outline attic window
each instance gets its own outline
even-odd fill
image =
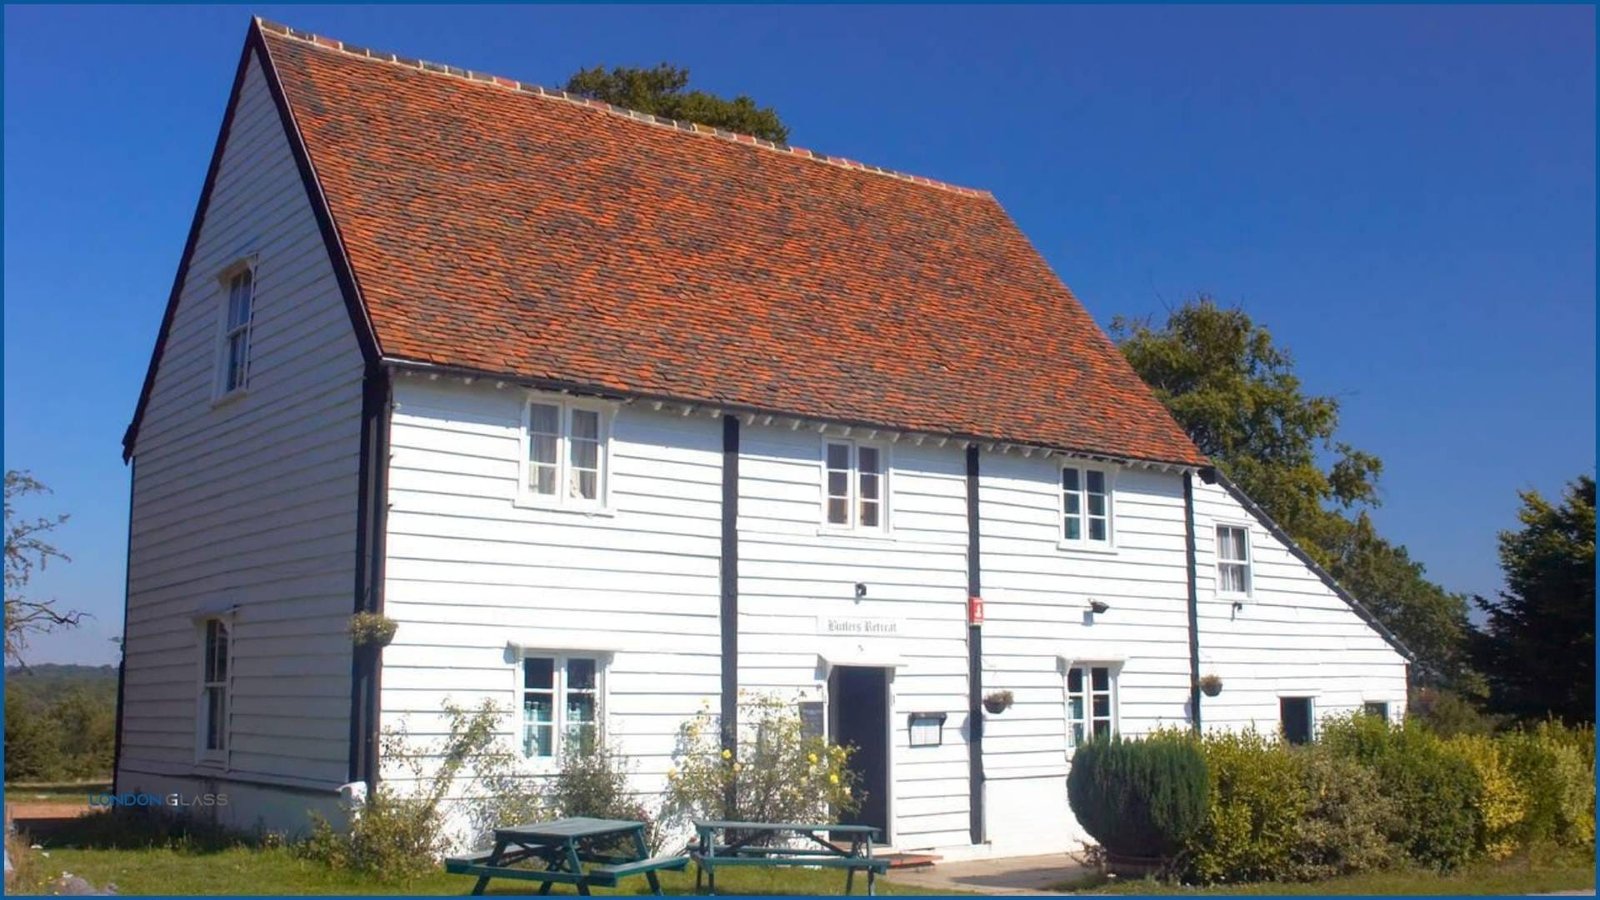
[[[222,340],[219,352],[218,367],[219,371],[217,395],[221,398],[246,390],[248,380],[250,357],[250,345],[255,281],[253,263],[241,263],[227,270],[221,278],[224,289],[222,316]]]

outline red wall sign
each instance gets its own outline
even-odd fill
[[[984,618],[984,612],[983,599],[979,596],[970,596],[967,608],[969,625],[979,625],[983,624]]]

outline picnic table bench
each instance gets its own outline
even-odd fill
[[[472,893],[481,896],[491,878],[506,878],[540,882],[539,895],[549,894],[554,884],[572,884],[581,895],[590,895],[590,886],[615,887],[621,878],[643,874],[655,895],[663,894],[656,872],[664,870],[684,870],[690,858],[679,854],[650,857],[645,840],[643,822],[577,817],[495,830],[493,849],[468,856],[447,858],[445,864],[446,872],[479,876]]]
[[[691,846],[691,855],[697,863],[696,890],[701,890],[701,876],[705,875],[709,892],[714,894],[716,869],[724,866],[769,867],[797,866],[842,869],[846,871],[845,894],[851,893],[855,871],[866,871],[868,895],[875,895],[875,877],[888,871],[888,860],[872,858],[872,841],[881,834],[879,828],[866,825],[743,822],[739,821],[694,820],[697,842]],[[786,836],[807,838],[812,844],[796,847],[757,845],[757,841]],[[848,848],[837,842],[839,834],[849,839]],[[828,832],[831,839],[820,837],[821,832]]]

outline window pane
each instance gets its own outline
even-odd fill
[[[1072,667],[1068,673],[1068,690],[1074,693],[1081,693],[1083,690],[1083,670],[1079,667]]]
[[[541,724],[553,722],[554,707],[551,695],[545,692],[527,692],[524,697],[524,722],[531,724]]]
[[[1084,725],[1080,722],[1072,725],[1072,737],[1074,745],[1081,745],[1084,741]]]
[[[566,738],[568,742],[568,750],[583,754],[592,753],[596,746],[597,726],[591,723],[589,724],[569,724],[566,733]]]
[[[593,659],[574,658],[567,660],[567,690],[594,690],[596,686],[596,664]]]
[[[571,442],[571,463],[578,468],[594,470],[598,468],[599,458],[599,444],[590,440],[574,438]]]
[[[1089,522],[1089,536],[1090,540],[1104,542],[1107,538],[1107,534],[1106,523],[1104,519],[1097,519],[1091,518]]]
[[[879,476],[872,474],[862,474],[860,477],[860,494],[863,499],[871,500],[875,500],[879,498]]]
[[[1102,517],[1106,516],[1106,496],[1092,493],[1088,495],[1088,510],[1090,515]]]
[[[846,470],[850,468],[850,460],[849,445],[841,444],[828,444],[827,449],[827,468]]]
[[[527,725],[524,730],[523,750],[524,756],[535,757],[553,757],[553,725]]]
[[[551,690],[553,686],[553,659],[547,658],[528,657],[524,661],[524,688],[531,690]]]
[[[595,698],[592,693],[568,693],[566,704],[567,720],[572,723],[594,723],[596,719]]]
[[[1079,494],[1075,493],[1064,494],[1065,512],[1069,515],[1077,516],[1081,511],[1081,498]]]
[[[1246,589],[1245,568],[1242,564],[1224,563],[1219,565],[1220,582],[1219,589],[1225,592],[1234,593],[1245,593]]]
[[[591,471],[578,471],[574,480],[574,495],[583,499],[593,500],[598,498],[598,473]]]
[[[877,527],[879,524],[879,503],[871,501],[864,501],[861,505],[861,525],[865,527]]]
[[[207,620],[205,627],[204,643],[203,650],[205,655],[204,668],[204,677],[207,682],[216,681],[215,674],[217,667],[217,636],[219,624],[216,620]]]
[[[548,435],[535,433],[530,436],[529,447],[529,455],[530,461],[538,464],[554,466],[557,462],[557,456],[558,438],[554,435]]]
[[[1084,701],[1082,695],[1076,695],[1069,698],[1069,720],[1080,722],[1084,719]]]
[[[1105,494],[1105,473],[1093,470],[1088,470],[1086,473],[1087,490],[1091,493]]]
[[[830,498],[828,502],[828,523],[833,524],[848,524],[848,501],[843,498]]]
[[[1368,702],[1364,704],[1363,710],[1365,714],[1388,720],[1388,704],[1385,702]]]
[[[532,404],[530,408],[530,432],[536,434],[553,435],[559,435],[560,431],[559,423],[560,411],[558,406],[546,404]],[[553,452],[550,457],[550,461],[555,461]]]
[[[1092,701],[1093,717],[1097,719],[1109,718],[1111,714],[1110,703],[1110,699],[1108,695],[1094,695]]]
[[[1231,529],[1232,533],[1232,558],[1242,562],[1247,560],[1247,532],[1243,529]]]
[[[1098,691],[1105,691],[1109,689],[1109,669],[1105,667],[1095,667],[1091,669],[1092,683],[1093,690]]]
[[[1079,474],[1079,470],[1074,468],[1065,468],[1062,470],[1063,476],[1063,487],[1065,491],[1076,493],[1080,490]]]
[[[206,689],[207,698],[206,749],[211,750],[225,749],[226,697],[225,688],[219,686]]]
[[[858,449],[858,458],[859,468],[862,473],[878,473],[880,469],[880,453],[876,448],[862,447]]]
[[[1096,738],[1109,737],[1111,732],[1110,723],[1106,721],[1095,721],[1093,724],[1093,733]]]
[[[1065,536],[1067,540],[1078,540],[1081,536],[1081,524],[1079,519],[1075,517],[1070,516],[1065,519]]]
[[[243,325],[249,321],[250,315],[251,293],[253,275],[247,270],[232,278],[230,285],[228,326],[230,330]]]
[[[828,472],[828,493],[830,496],[841,497],[848,495],[848,472]]]
[[[247,364],[247,336],[243,331],[229,337],[228,356],[228,371],[226,383],[226,388],[230,390],[243,386]]]
[[[530,470],[530,488],[540,495],[554,495],[556,482],[556,469],[554,465],[547,465],[533,464]]]
[[[572,410],[572,437],[580,440],[599,441],[599,413],[591,410],[576,410]]]

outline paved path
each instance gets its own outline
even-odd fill
[[[935,864],[931,867],[909,870],[892,870],[886,879],[897,885],[915,888],[967,891],[989,894],[1016,894],[1049,893],[1049,887],[1087,872],[1087,868],[1079,861],[1065,852],[1047,855],[985,859]]]

